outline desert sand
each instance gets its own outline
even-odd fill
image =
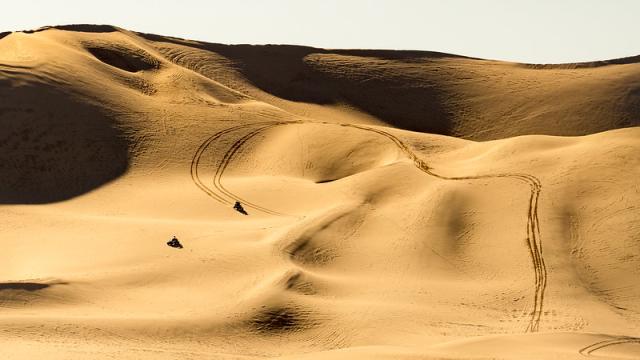
[[[416,51],[330,50],[293,46],[221,45],[134,32],[110,26],[78,25],[0,34],[0,359],[586,359],[639,359],[640,351],[640,58],[558,65],[519,64]],[[165,245],[175,234],[183,249]],[[238,200],[248,215],[233,210]]]

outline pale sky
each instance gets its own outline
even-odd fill
[[[640,55],[640,0],[369,0],[235,0],[215,1],[193,0],[113,0],[105,1],[57,0],[0,0],[0,31],[11,31],[36,28],[47,25],[82,23],[110,24],[133,30],[219,43],[294,44],[328,48],[404,49],[437,51],[484,58],[536,63],[588,61]]]

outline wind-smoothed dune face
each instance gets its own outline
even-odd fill
[[[640,357],[640,132],[640,64],[632,58],[598,63],[538,66],[497,62],[429,52],[318,49],[289,46],[221,45],[136,33],[109,26],[73,25],[0,35],[0,239],[0,359],[237,359],[581,359],[586,358],[631,359]],[[182,248],[165,244],[175,235]]]

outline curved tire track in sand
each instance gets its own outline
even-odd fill
[[[603,341],[597,342],[581,349],[579,351],[580,354],[586,357],[595,356],[591,354],[596,351],[607,347],[624,344],[631,343],[636,343],[640,344],[640,338],[630,337],[617,337],[612,339]]]
[[[287,215],[252,203],[234,194],[223,186],[221,182],[222,176],[233,157],[246,142],[263,131],[280,125],[303,124],[299,121],[267,121],[250,124],[240,125],[216,133],[203,142],[197,150],[192,160],[191,167],[191,176],[195,184],[209,196],[222,203],[228,205],[233,204],[228,198],[241,202],[251,208],[272,215],[287,216]],[[528,184],[530,188],[530,195],[527,216],[527,245],[534,270],[534,288],[533,309],[530,314],[530,318],[525,332],[538,332],[543,311],[544,297],[547,285],[547,271],[543,254],[538,213],[539,196],[542,189],[541,181],[533,175],[520,173],[502,173],[485,175],[465,176],[448,176],[436,173],[426,162],[421,159],[400,139],[388,132],[375,128],[353,124],[340,124],[324,122],[308,122],[315,124],[349,127],[378,134],[387,138],[391,141],[414,162],[414,166],[428,175],[441,179],[454,181],[499,178],[511,178]],[[221,195],[207,186],[200,180],[198,170],[200,159],[212,142],[233,131],[255,126],[262,126],[246,134],[234,142],[225,154],[220,165],[216,170],[213,182],[213,186]]]
[[[288,124],[286,123],[276,123],[263,126],[250,132],[234,142],[225,154],[220,165],[217,169],[213,181],[213,186],[221,193],[237,201],[239,201],[245,206],[271,215],[284,216],[288,216],[288,215],[266,208],[251,202],[231,192],[225,188],[221,181],[223,175],[233,157],[242,147],[245,143],[263,131],[278,126]]]
[[[445,180],[471,180],[497,178],[512,178],[528,184],[531,190],[527,219],[527,244],[534,269],[534,304],[529,323],[526,329],[527,332],[538,332],[543,310],[544,295],[547,285],[547,272],[543,254],[538,214],[538,206],[539,196],[542,186],[539,179],[529,174],[513,173],[503,173],[486,175],[466,176],[446,176],[433,172],[432,168],[415,154],[407,145],[394,135],[382,130],[354,124],[341,124],[341,126],[356,128],[365,131],[373,132],[386,137],[393,142],[412,160],[417,168],[429,175]]]
[[[228,200],[220,196],[206,186],[202,180],[200,179],[198,167],[202,156],[212,142],[218,139],[224,135],[236,130],[250,126],[248,125],[239,125],[216,133],[205,140],[198,148],[192,159],[190,169],[190,173],[192,180],[196,186],[210,197],[223,204],[229,204]]]
[[[230,133],[238,130],[253,127],[257,124],[246,124],[232,127],[218,132],[206,139],[198,148],[192,159],[190,169],[191,178],[195,185],[213,199],[225,205],[231,205],[234,203],[225,197],[220,195],[210,188],[201,180],[199,172],[199,167],[202,156],[213,142]],[[269,124],[280,124],[281,122],[272,121],[274,122],[265,122],[259,123],[260,125]],[[225,169],[231,159],[228,160],[220,166],[216,169],[220,169],[224,164]],[[236,141],[232,147],[233,148],[239,141]],[[221,190],[222,195],[226,193]],[[225,153],[225,159],[228,157]],[[227,153],[228,153],[232,150],[230,149]],[[236,198],[232,197],[230,198],[234,199]]]

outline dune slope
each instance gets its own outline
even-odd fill
[[[640,65],[633,59],[597,63],[538,66],[497,62],[438,53],[318,49],[288,46],[219,45],[133,32],[110,26],[73,25],[0,35],[0,203],[2,251],[0,255],[0,356],[4,359],[234,359],[494,359],[630,359],[640,357],[640,161],[636,155],[640,149]],[[176,234],[184,248],[165,245]],[[233,209],[238,200],[247,215]]]

